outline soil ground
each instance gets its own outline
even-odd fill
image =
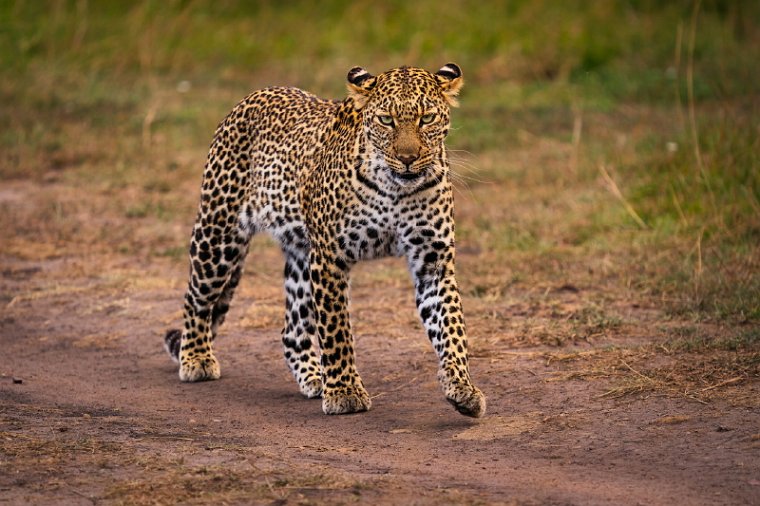
[[[216,344],[223,376],[218,382],[180,384],[175,366],[161,349],[164,330],[180,325],[180,304],[186,272],[185,259],[118,251],[119,229],[135,242],[156,232],[151,219],[119,219],[99,211],[93,201],[110,199],[107,192],[79,208],[77,190],[64,182],[14,181],[2,190],[3,205],[19,228],[46,213],[52,198],[82,212],[66,214],[81,242],[56,241],[49,233],[38,243],[22,232],[12,234],[2,253],[0,341],[6,359],[0,365],[0,503],[5,504],[353,504],[758,504],[760,500],[760,391],[756,360],[734,350],[676,350],[670,338],[684,323],[667,316],[644,297],[604,281],[534,287],[518,282],[507,297],[485,297],[475,285],[482,259],[463,244],[459,261],[472,347],[471,373],[488,398],[488,415],[478,420],[460,416],[445,402],[436,381],[436,361],[417,320],[402,261],[390,259],[357,266],[352,289],[358,365],[374,403],[371,412],[346,416],[324,416],[319,401],[302,399],[282,359],[279,341],[282,298],[280,253],[267,241],[254,242],[243,283]],[[612,324],[591,323],[576,316],[594,306],[617,316]],[[719,336],[723,330],[689,322],[691,331]],[[187,219],[162,224],[184,237]],[[479,203],[465,199],[461,212],[467,216]],[[194,181],[187,183],[188,202],[194,201]],[[100,237],[83,224],[99,223]],[[556,343],[546,339],[547,333],[565,337]]]

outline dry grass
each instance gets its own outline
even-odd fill
[[[17,476],[32,491],[60,489],[68,494],[72,493],[88,499],[117,504],[203,504],[211,500],[218,502],[256,502],[326,500],[333,494],[358,496],[373,487],[369,484],[346,478],[332,470],[321,469],[317,466],[301,466],[298,470],[286,468],[263,455],[240,448],[187,448],[178,459],[164,447],[142,444],[140,452],[135,453],[133,447],[128,450],[117,440],[105,441],[98,437],[76,436],[82,428],[63,426],[57,432],[47,436],[24,434],[17,432],[0,432],[0,451],[6,460],[3,464],[8,477]],[[77,478],[61,481],[55,471],[74,460],[80,468],[107,470],[118,478],[102,491],[91,491],[91,485]],[[198,451],[207,452],[211,450],[224,453],[223,463],[215,464],[192,464]],[[176,440],[185,440],[192,444],[193,438],[170,438]],[[2,479],[0,485],[13,484]]]
[[[702,403],[719,398],[750,407],[757,407],[757,400],[741,389],[735,391],[730,387],[756,383],[760,376],[760,348],[755,334],[730,338],[721,336],[727,332],[723,328],[715,338],[697,345],[687,345],[682,341],[666,341],[660,344],[652,343],[636,346],[597,348],[586,351],[546,354],[546,365],[554,365],[558,370],[551,372],[546,381],[589,380],[605,380],[604,385],[610,385],[597,397],[616,399],[631,395],[663,395],[673,397],[682,397]]]
[[[210,501],[219,502],[252,503],[328,501],[332,498],[356,497],[372,491],[377,484],[364,481],[318,464],[300,463],[296,467],[262,448],[251,448],[225,443],[223,437],[204,432],[183,433],[171,428],[151,429],[113,409],[87,413],[67,409],[41,408],[21,402],[0,409],[0,425],[6,430],[0,431],[0,488],[22,486],[30,495],[60,492],[67,498],[72,494],[96,502],[104,501],[114,504],[204,504]],[[49,422],[40,426],[30,422],[41,417]],[[108,473],[108,481],[98,480],[102,473]],[[88,470],[87,476],[81,473],[82,468]]]
[[[108,488],[103,495],[104,499],[115,504],[130,504],[143,505],[184,503],[189,504],[203,504],[211,500],[222,503],[249,501],[273,501],[287,497],[271,486],[267,476],[248,466],[248,469],[235,469],[241,466],[200,466],[192,469],[180,464],[163,468],[160,476],[144,477],[118,482]]]

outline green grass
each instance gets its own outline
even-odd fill
[[[357,63],[375,72],[406,63],[434,69],[451,60],[462,65],[467,82],[449,144],[457,153],[462,199],[471,199],[459,221],[460,242],[479,247],[484,259],[519,265],[514,275],[528,282],[538,276],[583,276],[596,259],[607,258],[610,279],[658,301],[675,314],[729,321],[760,321],[760,130],[760,7],[750,2],[629,0],[625,2],[522,0],[481,2],[476,9],[462,0],[447,2],[294,1],[285,3],[153,1],[0,1],[0,179],[57,180],[103,196],[130,191],[128,201],[114,213],[123,219],[168,221],[194,211],[173,188],[200,179],[200,161],[215,126],[236,101],[253,89],[272,84],[296,85],[330,97],[343,96],[345,71]],[[616,195],[601,175],[603,166],[620,191]],[[175,257],[175,248],[162,242],[156,250]]]
[[[742,329],[732,335],[716,338],[696,327],[683,327],[670,332],[675,336],[664,346],[671,351],[696,352],[703,352],[707,350],[724,350],[728,351],[751,350],[756,348],[760,342],[760,331],[756,328]]]

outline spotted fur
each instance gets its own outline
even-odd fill
[[[464,415],[479,417],[485,413],[485,397],[470,381],[465,325],[456,281],[452,187],[444,141],[449,129],[449,111],[463,82],[460,68],[451,62],[434,74],[418,68],[401,67],[376,76],[357,66],[348,73],[348,97],[342,101],[327,101],[295,88],[271,88],[254,92],[239,103],[217,128],[204,172],[199,211],[190,242],[190,278],[184,301],[184,329],[168,331],[164,345],[179,365],[180,380],[190,382],[220,378],[220,367],[211,347],[218,328],[223,321],[241,274],[250,239],[259,231],[269,231],[279,242],[285,257],[286,312],[282,340],[286,361],[305,397],[322,397],[323,411],[329,415],[369,410],[371,401],[356,368],[348,309],[349,270],[357,261],[392,255],[405,257],[414,281],[418,312],[439,359],[439,380],[447,399]]]

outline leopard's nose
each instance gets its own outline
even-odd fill
[[[408,153],[403,154],[400,154],[396,157],[408,168],[409,168],[415,160],[416,161],[419,157],[419,155],[415,153]]]

